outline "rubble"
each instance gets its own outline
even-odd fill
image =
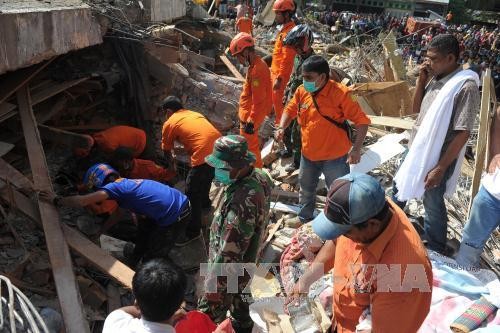
[[[232,24],[210,17],[201,6],[176,0],[169,6],[160,6],[160,1],[87,1],[86,5],[76,0],[67,0],[75,3],[75,12],[51,10],[38,15],[53,22],[66,18],[79,22],[75,29],[87,32],[89,36],[81,36],[73,43],[75,31],[55,31],[54,35],[62,36],[60,43],[52,43],[55,47],[38,50],[33,58],[21,57],[12,61],[14,52],[0,57],[8,60],[0,70],[1,78],[0,91],[0,217],[0,272],[25,292],[46,319],[56,327],[69,316],[60,305],[60,284],[54,276],[58,260],[52,259],[46,221],[40,229],[45,213],[37,207],[35,189],[53,187],[60,194],[74,194],[85,167],[72,158],[70,148],[86,134],[118,124],[134,124],[147,130],[149,155],[161,161],[160,139],[164,115],[158,107],[165,96],[172,94],[180,96],[187,108],[203,113],[221,133],[238,133],[238,104],[245,72],[224,51],[232,37]],[[393,177],[404,149],[404,130],[411,129],[415,119],[412,107],[413,91],[412,64],[407,69],[398,54],[394,36],[382,35],[365,40],[331,35],[329,27],[308,20],[317,37],[313,46],[317,53],[326,57],[339,80],[349,85],[361,106],[372,120],[361,163],[353,170],[367,172],[381,181],[389,195]],[[108,312],[133,301],[130,291],[133,271],[123,263],[126,243],[132,239],[136,228],[131,215],[124,216],[118,228],[111,228],[107,234],[99,234],[105,220],[84,210],[64,208],[49,222],[60,221],[61,242],[68,252],[66,269],[71,268],[75,290],[83,302],[81,315],[90,320],[93,331],[97,332]],[[277,171],[271,206],[271,219],[266,240],[262,246],[262,263],[277,263],[299,227],[288,222],[298,213],[298,171],[289,174],[283,169],[291,160],[280,157],[272,137],[273,121],[268,118],[260,136],[267,140],[261,149],[266,169]],[[450,236],[458,240],[467,215],[475,167],[464,165],[457,193],[448,199]],[[203,239],[188,249],[175,249],[169,256],[190,274],[189,306],[193,307],[196,301],[195,275],[200,263],[205,261],[207,250]],[[255,28],[259,54],[271,53],[275,30],[267,24],[274,20],[272,10],[263,10],[259,19],[264,25]],[[272,312],[257,310],[264,328],[283,322],[290,327],[302,323],[268,307]],[[500,245],[496,236],[488,244],[485,256],[488,265],[498,273]],[[176,145],[176,163],[181,179],[174,185],[184,188],[183,174],[189,166],[189,158],[181,145]],[[312,313],[324,307],[307,303],[310,326],[325,319],[324,314]],[[414,218],[422,215],[422,203],[414,200],[408,204],[407,213]],[[44,145],[43,150],[32,151],[39,143],[36,136],[24,143],[23,132],[39,133]],[[31,26],[17,43],[29,46],[34,38],[45,40],[38,34],[30,35]],[[326,191],[319,185],[316,210],[323,209]],[[278,271],[260,278],[262,283],[277,285]],[[23,124],[29,121],[25,113],[21,124],[19,116],[28,109],[33,111],[32,129]],[[280,291],[278,286],[270,293],[254,291],[256,298],[273,297]],[[222,191],[214,186],[212,191],[213,207],[217,207]],[[18,97],[21,90],[28,97],[30,108],[25,108]],[[46,3],[37,1],[37,6],[59,6],[63,0]],[[6,41],[11,39],[9,29],[0,29]],[[205,218],[207,226],[211,221],[209,213]],[[40,158],[36,165],[30,160]],[[21,1],[28,7],[30,1]]]

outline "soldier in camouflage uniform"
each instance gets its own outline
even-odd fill
[[[217,277],[217,271],[224,263],[255,263],[258,257],[258,251],[264,237],[269,215],[272,181],[264,171],[254,168],[255,156],[248,149],[247,142],[243,136],[235,135],[227,135],[215,141],[213,153],[206,157],[206,162],[215,168],[215,180],[227,186],[224,190],[224,199],[218,208],[211,226],[209,249],[208,269],[205,282],[217,278],[217,292],[207,293],[200,299],[198,307],[200,311],[207,313],[217,324],[226,318],[226,313],[230,309],[233,325],[237,333],[244,332],[251,332],[253,323],[249,315],[249,294],[241,293],[251,279],[247,274],[238,278],[238,294],[227,290],[227,282],[225,278]]]
[[[283,103],[285,106],[293,96],[297,88],[303,84],[302,71],[302,64],[307,58],[314,54],[314,50],[312,48],[313,38],[314,40],[313,34],[308,25],[302,24],[293,28],[287,35],[283,43],[286,46],[294,48],[297,53],[294,60],[294,66],[293,71],[284,93]],[[297,121],[297,119],[294,119],[289,127],[285,128],[284,141],[287,151],[293,154],[293,163],[284,168],[286,172],[292,172],[299,168],[301,153],[301,143],[300,126]]]

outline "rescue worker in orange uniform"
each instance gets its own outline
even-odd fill
[[[157,181],[163,183],[168,183],[171,179],[175,177],[176,173],[175,171],[161,167],[151,160],[139,159],[133,157],[133,152],[130,148],[124,147],[118,147],[113,154],[113,160],[111,164],[114,168],[115,166],[122,177],[132,179],[148,179]]]
[[[236,21],[236,31],[239,32],[243,32],[248,34],[253,35],[253,32],[252,21],[248,16],[248,14],[246,14],[246,15],[240,18]]]
[[[249,150],[256,155],[255,167],[262,168],[263,165],[261,157],[258,130],[264,119],[272,111],[272,100],[271,77],[270,72],[268,67],[261,57],[257,55],[254,49],[255,44],[251,35],[242,32],[236,35],[231,42],[229,50],[233,57],[236,57],[241,64],[245,66],[249,66],[242,93],[240,97],[239,106],[240,134],[247,139]]]
[[[283,99],[285,87],[286,87],[293,69],[296,52],[293,48],[285,47],[284,48],[283,41],[290,30],[295,27],[295,23],[292,19],[296,9],[293,0],[276,0],[273,6],[273,10],[276,14],[275,22],[282,25],[281,29],[276,39],[272,56],[271,75],[273,86],[272,96],[275,115],[275,123],[279,125],[283,109]]]
[[[103,131],[90,135],[86,135],[87,140],[87,144],[82,147],[78,147],[73,150],[76,156],[81,158],[89,155],[93,149],[96,149],[103,153],[110,155],[115,151],[115,149],[121,146],[130,148],[133,152],[133,156],[137,157],[142,154],[146,146],[146,133],[140,129],[128,126],[113,126]]]

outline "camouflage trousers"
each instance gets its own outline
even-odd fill
[[[227,318],[227,313],[229,310],[233,327],[237,333],[242,333],[251,332],[253,326],[253,322],[249,314],[249,305],[253,302],[251,295],[252,294],[240,292],[244,289],[244,286],[240,286],[238,293],[220,293],[215,297],[210,297],[210,301],[205,295],[198,301],[198,310],[207,314],[214,322],[218,324]]]
[[[284,131],[284,136],[283,140],[287,151],[291,152],[293,157],[293,161],[294,165],[298,168],[300,164],[301,152],[301,131],[300,126],[295,118],[290,124]]]

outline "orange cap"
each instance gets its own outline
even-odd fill
[[[253,39],[251,35],[247,33],[241,32],[240,32],[231,41],[229,49],[232,55],[233,56],[234,56],[242,52],[245,48],[249,47],[253,47],[255,44]]]
[[[274,4],[273,5],[273,10],[276,11],[294,11],[295,9],[295,5],[293,1],[294,0],[276,0]]]

